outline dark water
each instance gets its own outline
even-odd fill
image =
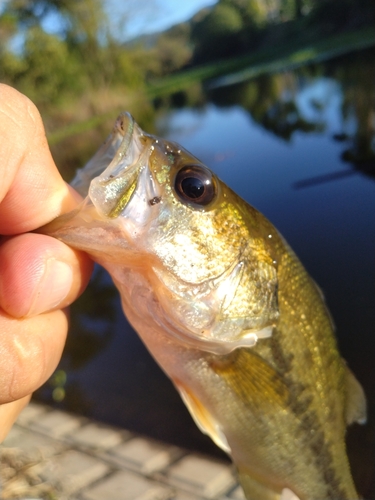
[[[284,235],[322,289],[334,318],[341,352],[364,387],[369,404],[369,424],[363,427],[353,426],[348,435],[349,448],[356,484],[365,498],[375,498],[375,253],[375,172],[374,157],[375,97],[375,67],[373,55],[368,51],[332,61],[328,64],[264,77],[232,87],[208,90],[200,107],[160,110],[157,125],[160,135],[178,142],[202,160],[246,200],[266,215]],[[67,373],[66,381],[60,374],[38,392],[36,398],[51,402],[54,387],[64,387],[65,398],[58,406],[186,447],[214,454],[221,454],[196,428],[173,387],[153,361],[122,315],[117,294],[104,271],[97,268],[89,289],[72,309],[71,333],[60,368]]]

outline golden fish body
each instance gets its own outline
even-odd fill
[[[112,135],[85,168],[79,171],[73,185],[87,198],[79,209],[50,223],[43,231],[89,253],[110,272],[121,294],[124,312],[154,357],[176,386],[198,426],[232,457],[247,498],[254,500],[311,500],[316,499],[353,500],[358,498],[351,475],[345,448],[346,424],[365,420],[365,401],[362,389],[339,355],[330,317],[319,291],[293,252],[268,220],[234,193],[196,158],[176,144],[158,139],[141,131],[129,115],[123,114],[118,119]]]

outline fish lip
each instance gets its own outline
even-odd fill
[[[90,177],[90,185],[88,189],[88,195],[100,215],[111,219],[124,216],[133,196],[139,191],[148,197],[147,201],[151,201],[150,206],[157,204],[161,199],[160,194],[156,188],[155,181],[149,167],[150,157],[154,149],[156,138],[143,132],[129,113],[123,113],[118,118],[112,134],[102,150],[101,154],[97,155],[96,160],[102,167],[101,173],[96,167],[95,161],[87,164],[81,173],[81,178],[85,173],[85,169],[92,170]],[[143,175],[145,171],[153,181],[147,181]],[[99,174],[93,178],[93,171]],[[140,182],[146,182],[145,186],[141,186]],[[105,165],[104,159],[106,159],[108,165]]]
[[[74,178],[70,184],[74,189],[80,193],[83,198],[88,195],[89,186],[91,181],[98,176],[103,174],[111,165],[117,164],[121,158],[126,155],[133,138],[134,130],[140,130],[131,114],[127,112],[122,112],[117,118],[114,127],[104,143],[90,160],[80,169],[78,169]]]
[[[146,133],[138,126],[130,113],[124,111],[118,117],[111,133],[103,145],[89,162],[81,169],[77,173],[70,185],[84,197],[89,197],[100,215],[109,218],[116,218],[128,204],[137,186],[137,182],[143,169],[148,166],[149,161],[156,138]],[[157,193],[152,193],[151,199],[158,199]]]
[[[95,206],[99,214],[111,218],[115,218],[122,213],[123,209],[128,205],[135,190],[136,190],[141,171],[148,166],[149,158],[152,151],[153,138],[141,130],[129,113],[124,113],[119,116],[116,122],[112,136],[109,141],[110,145],[108,149],[112,148],[113,158],[104,170],[97,176],[92,178],[88,191],[88,195]],[[122,141],[115,152],[114,147],[117,143],[119,135],[123,137]]]

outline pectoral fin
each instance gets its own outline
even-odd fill
[[[346,418],[347,426],[354,422],[361,424],[365,424],[367,420],[367,407],[366,398],[362,387],[349,368],[345,365],[346,371],[347,397],[346,402]]]
[[[208,435],[214,442],[218,446],[226,453],[230,453],[231,451],[226,438],[221,429],[219,424],[216,420],[203,405],[195,395],[182,384],[173,380],[184,402],[197,426],[203,433]]]

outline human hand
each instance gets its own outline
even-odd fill
[[[46,381],[52,373],[60,359],[67,333],[68,321],[65,308],[80,295],[87,283],[92,269],[92,262],[84,253],[76,251],[54,238],[45,235],[29,233],[60,215],[75,208],[79,200],[77,195],[62,179],[50,154],[39,112],[29,99],[10,87],[0,84],[0,135],[1,139],[0,158],[0,442],[4,438],[19,413],[29,400],[31,393]]]

